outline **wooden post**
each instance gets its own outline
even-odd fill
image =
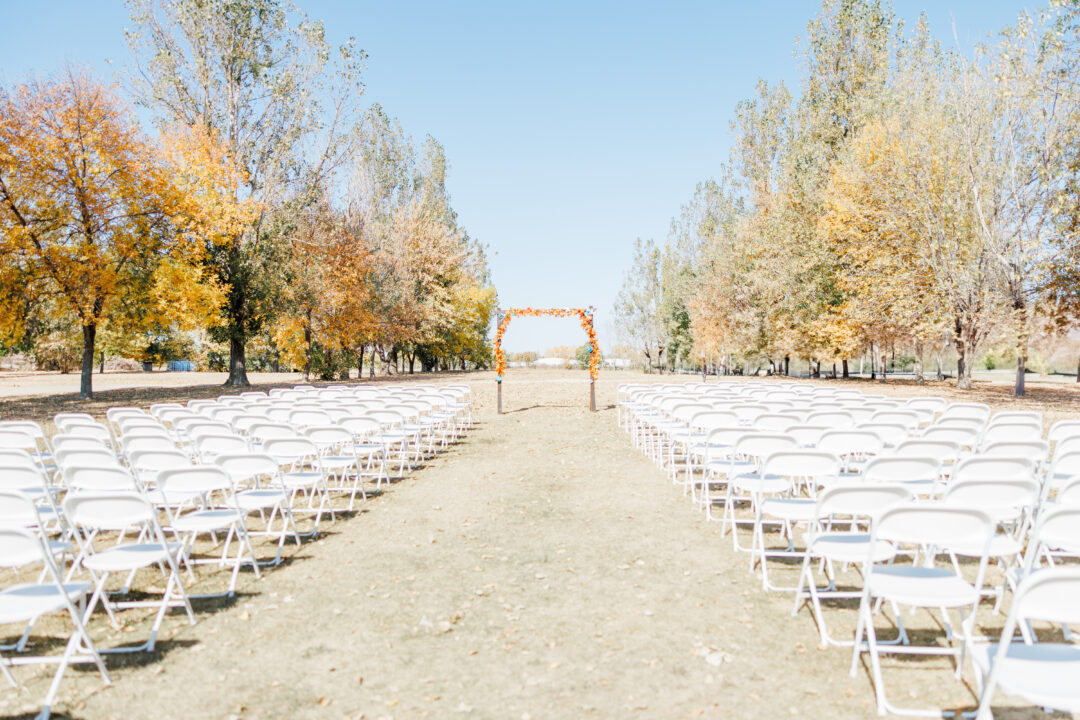
[[[590,410],[594,412],[596,411],[595,381],[590,381]]]
[[[503,414],[502,403],[502,383],[497,381],[497,414]]]

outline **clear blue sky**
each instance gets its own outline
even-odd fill
[[[601,345],[611,344],[611,306],[628,267],[635,236],[665,239],[669,224],[698,182],[713,176],[727,158],[730,139],[728,124],[736,102],[751,95],[758,77],[799,89],[800,65],[795,42],[818,9],[817,2],[591,2],[295,0],[311,17],[325,20],[332,41],[354,35],[371,56],[365,74],[368,102],[380,102],[418,142],[429,132],[445,145],[450,163],[449,191],[466,229],[489,247],[494,280],[503,306],[596,306]],[[49,75],[69,62],[87,65],[108,78],[131,61],[122,33],[128,17],[121,0],[0,0],[0,82],[13,83],[28,74]],[[1035,5],[999,0],[897,0],[895,11],[910,22],[926,7],[934,33],[952,47],[954,29],[964,51]],[[582,332],[571,320],[516,319],[505,339],[507,350],[523,350],[582,344]]]

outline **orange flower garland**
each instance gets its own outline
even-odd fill
[[[511,308],[502,315],[497,329],[494,348],[495,360],[495,370],[497,374],[497,382],[501,383],[506,368],[505,355],[501,347],[504,333],[513,316],[534,317],[546,316],[559,317],[571,317],[576,314],[580,318],[581,325],[588,335],[590,349],[589,366],[590,379],[594,382],[598,379],[600,360],[600,355],[593,323],[593,309],[573,308],[569,309],[557,308],[538,309],[528,307],[524,308]]]

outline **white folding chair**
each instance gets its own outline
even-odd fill
[[[1009,695],[1019,696],[1039,707],[1074,713],[1080,712],[1080,646],[1069,642],[1035,642],[1028,636],[1018,643],[1014,636],[1017,629],[1038,620],[1061,624],[1080,623],[1080,567],[1045,569],[1026,577],[1017,589],[1002,633],[997,643],[972,643],[971,654],[979,687],[978,720],[993,720],[991,704],[998,689]]]
[[[860,606],[851,666],[851,676],[855,676],[862,653],[869,654],[878,712],[935,717],[941,716],[940,711],[900,708],[891,704],[886,695],[880,660],[881,653],[921,655],[949,655],[956,658],[956,675],[960,678],[965,650],[972,638],[975,616],[986,571],[989,545],[994,532],[994,522],[986,513],[975,509],[938,504],[916,504],[898,505],[885,510],[871,525],[871,538],[863,572],[864,586]],[[881,605],[880,601],[895,606],[941,610],[947,633],[946,638],[951,643],[954,634],[947,615],[947,610],[954,609],[960,614],[961,647],[931,645],[912,646],[898,611],[894,618],[900,634],[901,644],[883,646],[878,642],[874,619],[874,605]],[[919,565],[882,562],[876,552],[882,539],[898,548],[906,546],[915,549],[922,561]],[[966,550],[979,546],[978,568],[973,584],[960,574],[954,553],[966,554]],[[931,561],[942,553],[952,561],[952,567],[938,567]]]
[[[43,615],[66,613],[74,627],[61,655],[12,655],[0,654],[0,669],[14,688],[19,686],[11,671],[12,667],[24,665],[57,664],[57,668],[42,703],[43,707],[37,716],[37,720],[47,720],[64,674],[69,664],[94,663],[105,684],[112,684],[100,654],[86,630],[81,607],[93,586],[87,582],[65,582],[49,548],[44,544],[42,539],[23,527],[0,527],[0,567],[16,568],[41,562],[46,572],[39,582],[15,584],[0,590],[0,624],[31,624]]]
[[[281,561],[283,548],[286,538],[291,535],[298,546],[302,543],[291,514],[290,494],[279,481],[279,465],[273,458],[264,453],[245,452],[232,454],[219,454],[214,457],[213,463],[229,473],[237,489],[236,496],[236,505],[247,513],[258,513],[264,525],[264,530],[248,530],[248,534],[272,536],[278,539],[276,556],[271,560],[260,560],[260,565],[278,565]],[[275,518],[281,516],[281,530],[274,530],[273,525]]]
[[[85,568],[94,580],[94,592],[88,604],[87,617],[100,603],[115,628],[120,629],[115,610],[139,607],[156,607],[157,611],[148,640],[140,645],[111,648],[101,651],[106,653],[152,652],[166,611],[170,607],[184,607],[191,625],[195,623],[195,617],[178,572],[177,562],[181,544],[167,542],[160,526],[153,506],[148,499],[137,493],[78,493],[67,496],[63,504],[64,512],[74,531],[73,535],[80,548],[72,569]],[[167,580],[160,600],[149,601],[137,600],[121,601],[110,598],[105,584],[112,573],[128,573],[127,580],[121,593],[126,592],[136,572],[153,567],[159,568]],[[101,535],[112,531],[123,533],[135,531],[136,539],[130,542],[98,543]]]
[[[808,599],[819,631],[821,645],[851,646],[852,642],[835,640],[829,635],[821,605],[821,599],[860,598],[862,590],[838,590],[836,584],[836,564],[861,566],[870,554],[876,563],[888,561],[895,555],[895,548],[886,540],[878,540],[876,545],[871,547],[869,530],[863,530],[860,525],[867,526],[886,509],[910,501],[913,496],[909,488],[897,484],[876,483],[864,485],[842,485],[824,490],[815,506],[806,539],[806,546],[792,615],[796,615]],[[827,585],[819,589],[813,577],[813,565],[816,561],[823,564]],[[842,531],[838,526],[847,526]]]
[[[223,593],[205,594],[196,597],[202,598],[234,595],[240,569],[243,564],[250,564],[257,580],[261,573],[244,522],[246,511],[241,509],[236,500],[236,492],[231,475],[217,465],[200,465],[160,471],[157,478],[158,485],[169,520],[169,529],[181,536],[181,555],[190,572],[191,565],[214,562],[222,566],[231,564],[233,568],[227,591]],[[216,560],[192,559],[191,552],[197,535],[210,534],[216,544],[216,534],[226,533],[222,546],[221,557]],[[235,537],[238,546],[235,557],[229,558],[229,547]],[[198,498],[198,503],[192,503],[192,498]]]

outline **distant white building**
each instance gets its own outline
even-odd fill
[[[620,369],[626,369],[632,367],[632,360],[625,358],[603,358],[603,365],[604,367]]]
[[[543,368],[553,368],[576,367],[578,364],[576,360],[569,360],[565,358],[553,357],[544,357],[536,360],[533,364],[534,367]]]

